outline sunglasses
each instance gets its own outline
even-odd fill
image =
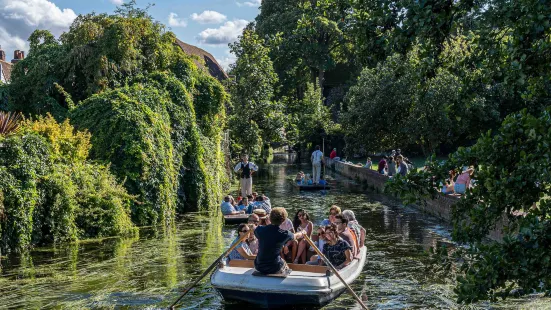
[[[246,230],[242,230],[239,232],[247,232],[251,231],[248,229]]]
[[[298,214],[298,217],[303,217],[305,215],[303,214]]]
[[[343,224],[343,222],[338,221],[340,222],[335,221],[335,224],[339,225],[337,224]]]
[[[335,216],[339,214],[337,213],[330,212],[330,215]]]

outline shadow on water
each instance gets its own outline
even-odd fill
[[[236,237],[235,226],[223,226],[220,215],[204,215],[194,213],[182,215],[173,229],[157,230],[149,228],[140,230],[140,239],[110,239],[91,241],[55,248],[38,248],[27,254],[3,259],[0,277],[0,308],[136,309],[157,309],[166,307],[179,296],[182,289],[205,270]],[[360,185],[327,171],[334,189],[323,192],[301,192],[291,186],[291,179],[300,170],[308,171],[312,168],[305,164],[295,164],[294,154],[274,154],[272,163],[262,166],[254,179],[254,190],[265,194],[271,198],[273,205],[286,207],[292,217],[300,207],[309,212],[315,224],[319,224],[327,215],[328,206],[335,204],[354,211],[359,221],[367,230],[368,261],[362,274],[352,286],[372,309],[437,308],[455,308],[452,279],[439,278],[427,272],[428,258],[425,253],[430,247],[443,242],[448,244],[450,227],[414,209],[401,207],[398,202],[376,193],[369,192]],[[251,306],[225,303],[205,280],[184,299],[182,309],[257,309]],[[519,299],[497,304],[480,303],[477,308],[505,308],[542,309],[549,308],[549,299]],[[323,309],[360,309],[355,301],[346,293]]]

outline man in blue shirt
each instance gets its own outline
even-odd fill
[[[237,211],[234,206],[230,203],[231,197],[229,196],[225,196],[224,198],[224,202],[222,202],[221,206],[221,210],[223,214],[224,215],[226,215],[239,214],[244,212]]]
[[[260,226],[255,229],[254,233],[259,243],[258,254],[254,263],[256,270],[264,274],[288,274],[288,268],[285,262],[281,257],[280,253],[283,247],[288,241],[303,237],[303,233],[299,232],[294,234],[292,232],[280,229],[279,227],[287,218],[287,213],[285,209],[280,207],[277,207],[271,210],[270,217],[271,224],[264,226]]]

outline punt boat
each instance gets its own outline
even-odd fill
[[[224,215],[224,220],[225,224],[233,224],[246,223],[248,220],[249,214],[235,214],[231,215]]]
[[[330,189],[330,185],[313,185],[299,184],[295,181],[292,181],[293,186],[299,189],[300,190],[325,190]]]
[[[315,307],[323,306],[335,299],[347,289],[336,275],[331,272],[328,267],[291,264],[287,264],[292,271],[287,277],[253,276],[254,268],[253,260],[233,260],[214,271],[211,277],[211,284],[222,296],[227,301],[237,301],[249,303],[259,307],[268,308],[274,308],[286,306]],[[347,284],[352,283],[361,273],[366,261],[366,248],[362,247],[360,259],[356,259],[348,266],[340,270],[340,274]]]

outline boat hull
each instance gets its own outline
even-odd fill
[[[249,215],[247,214],[239,214],[235,215],[225,215],[224,218],[224,223],[229,225],[232,224],[246,223],[248,220]]]
[[[243,302],[256,305],[256,306],[264,308],[276,308],[287,307],[290,305],[304,307],[321,307],[326,305],[341,295],[344,291],[344,289],[323,294],[302,295],[287,293],[269,293],[265,292],[261,293],[252,293],[249,291],[243,291],[232,289],[227,289],[217,288],[218,291],[226,301],[234,301]]]
[[[346,288],[338,278],[333,273],[312,273],[294,270],[288,277],[284,278],[253,276],[254,267],[238,267],[230,265],[217,270],[211,277],[211,284],[222,296],[226,301],[236,301],[248,303],[262,308],[276,308],[285,306],[318,307],[326,305],[343,293]],[[339,272],[348,285],[360,275],[366,260],[366,248],[364,247],[361,252],[360,259],[354,260],[350,265]],[[292,264],[288,265],[293,269]]]

